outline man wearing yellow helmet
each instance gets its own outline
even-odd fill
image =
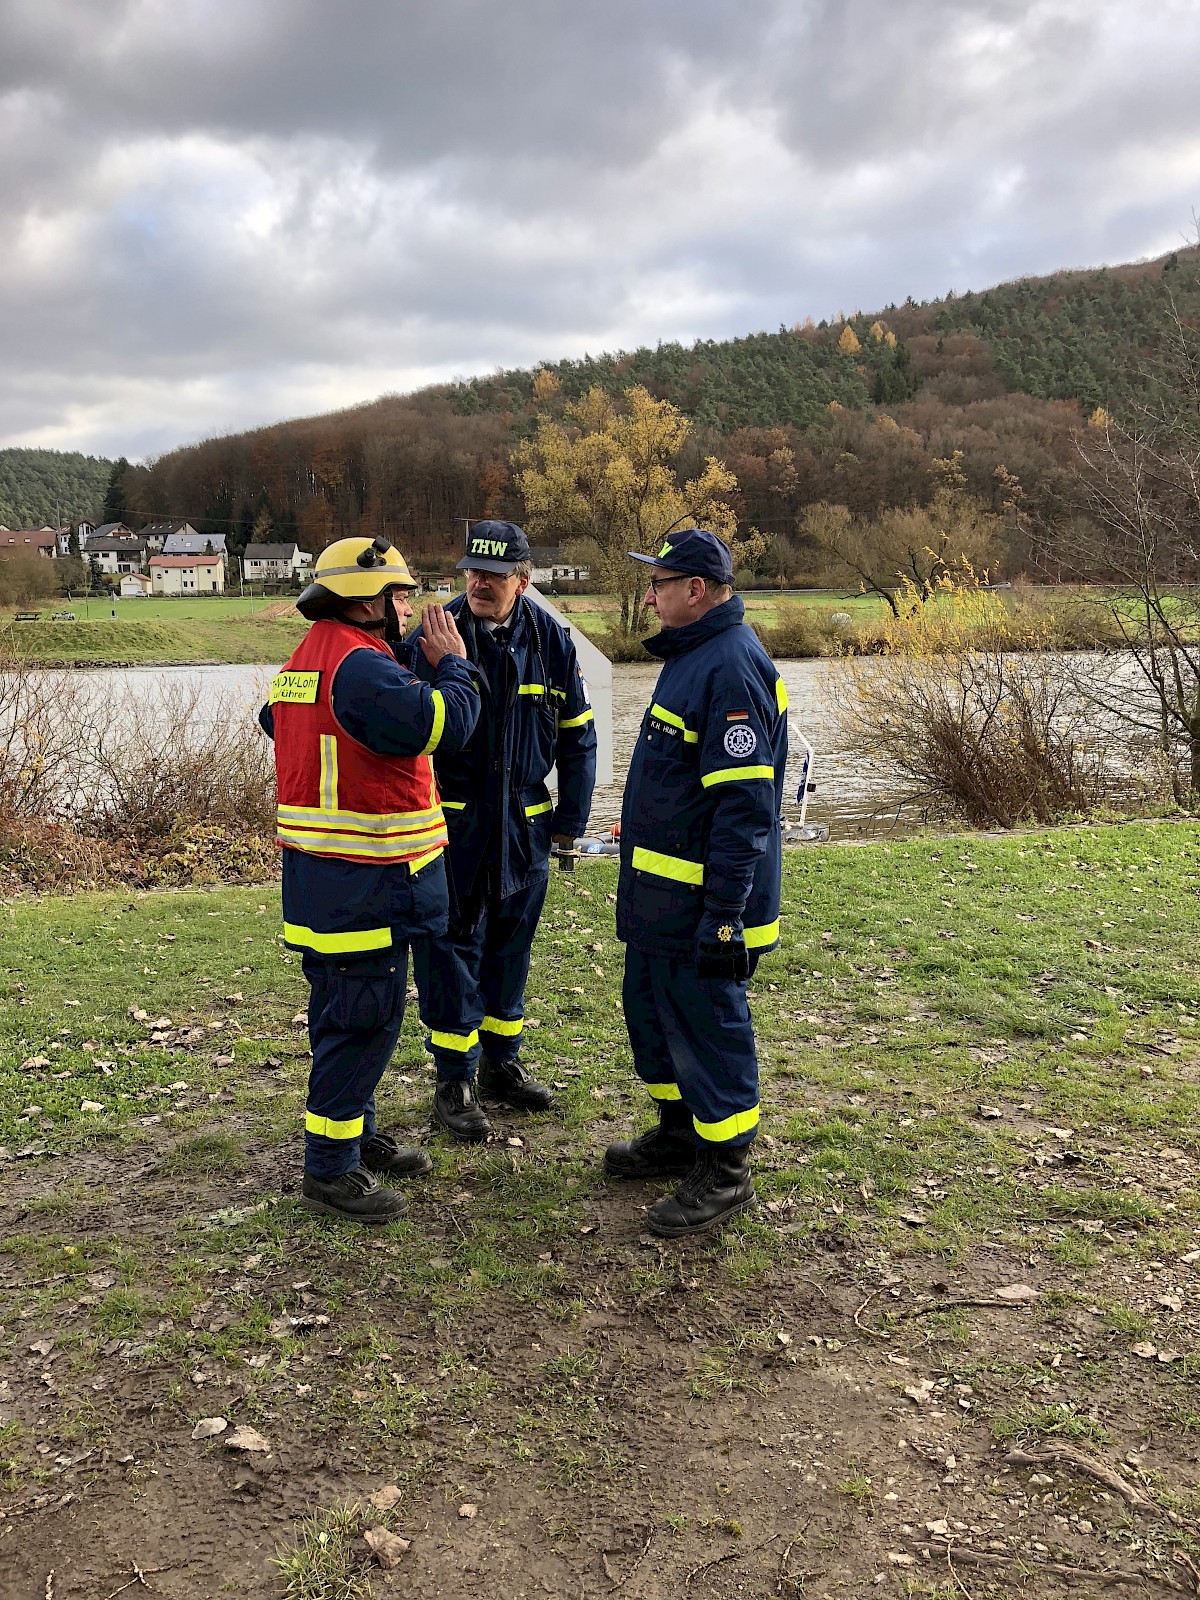
[[[456,751],[471,737],[479,712],[479,696],[457,627],[439,605],[427,608],[420,648],[435,682],[423,683],[398,662],[388,644],[403,637],[415,581],[403,558],[385,538],[340,539],[323,552],[296,606],[314,626],[275,678],[258,720],[275,742],[285,943],[301,952],[310,994],[308,1013],[312,1061],[306,1106],[302,1202],[310,1209],[369,1223],[389,1222],[406,1208],[403,1194],[380,1185],[377,1175],[414,1176],[430,1170],[429,1157],[375,1130],[374,1093],[399,1037],[406,993],[409,941],[447,931],[446,828],[429,758],[439,746]]]

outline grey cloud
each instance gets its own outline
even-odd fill
[[[438,7],[373,0],[10,0],[0,13],[0,131],[7,153],[0,193],[0,338],[10,378],[0,399],[0,438],[132,451],[367,397],[435,378],[665,338],[717,337],[1066,265],[1130,258],[1170,242],[1191,215],[1191,88],[1200,56],[1200,19],[1180,0],[1137,17],[1117,0],[811,0],[614,0],[602,7],[450,0]]]

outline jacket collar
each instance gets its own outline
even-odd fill
[[[453,615],[466,644],[469,659],[478,664],[480,657],[479,652],[485,631],[470,609],[465,593],[452,600],[447,608]],[[514,607],[503,627],[507,630],[510,645],[516,642],[527,617],[530,604],[521,594],[516,600]]]
[[[740,625],[744,619],[744,604],[740,597],[735,595],[706,613],[696,621],[679,628],[664,628],[657,634],[643,641],[644,648],[651,654],[664,659],[687,652],[730,628]]]

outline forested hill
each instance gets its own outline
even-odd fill
[[[0,523],[10,528],[39,528],[82,518],[98,520],[104,504],[112,463],[105,459],[74,453],[42,449],[0,448]]]
[[[1073,432],[1100,408],[1113,412],[1153,391],[1154,358],[1177,317],[1200,324],[1200,251],[1188,249],[1151,263],[1067,272],[928,302],[907,302],[825,324],[802,323],[770,333],[557,362],[378,400],[344,411],[208,441],[161,457],[151,469],[131,468],[123,478],[123,515],[134,523],[165,515],[186,517],[205,532],[227,532],[234,550],[250,539],[297,537],[311,551],[349,533],[384,531],[424,565],[440,565],[457,548],[465,518],[523,513],[508,465],[511,446],[532,432],[540,410],[558,411],[594,384],[616,394],[638,383],[683,409],[696,423],[682,466],[689,473],[705,452],[718,454],[738,477],[738,519],[771,535],[770,572],[801,572],[804,542],[796,538],[806,507],[820,500],[847,506],[857,518],[927,503],[937,480],[935,461],[959,451],[969,490],[998,511],[1016,475],[1031,522],[1068,516]],[[1009,571],[1023,559],[1014,546]]]
[[[1084,410],[1117,409],[1132,389],[1145,389],[1143,370],[1168,325],[1173,306],[1185,318],[1200,318],[1200,251],[1177,252],[1157,262],[1016,280],[986,291],[904,304],[830,323],[803,325],[726,341],[708,341],[546,364],[571,400],[596,383],[611,393],[639,383],[684,409],[699,424],[722,429],[815,425],[832,401],[851,409],[902,402],[923,387],[956,403],[1018,391],[1039,399],[1077,402]],[[519,412],[530,405],[535,372],[510,371],[452,386],[444,391],[459,412]]]

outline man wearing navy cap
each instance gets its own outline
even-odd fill
[[[434,767],[449,833],[448,861],[451,889],[451,923],[448,935],[414,945],[414,965],[421,1009],[436,1067],[434,1122],[459,1141],[482,1142],[493,1132],[480,1098],[523,1111],[549,1111],[554,1100],[549,1089],[531,1079],[520,1062],[525,988],[532,942],[547,891],[551,839],[569,846],[586,827],[594,784],[597,740],[587,690],[570,635],[546,610],[524,598],[532,570],[527,536],[513,523],[488,520],[470,527],[465,555],[456,566],[466,574],[466,592],[444,608],[458,622],[469,661],[475,665],[483,709],[471,741],[444,758],[435,750]],[[429,673],[416,642],[423,630],[414,635],[413,671]],[[558,799],[552,801],[545,779],[557,767]]]
[[[632,555],[652,569],[644,603],[657,613],[662,629],[644,645],[664,663],[633,754],[622,809],[616,934],[627,944],[622,998],[637,1071],[658,1111],[657,1123],[637,1139],[608,1146],[603,1164],[609,1176],[634,1179],[682,1176],[678,1190],[649,1208],[648,1227],[661,1237],[703,1232],[748,1207],[755,1198],[748,1154],[759,1125],[758,1066],[746,986],[759,958],[778,944],[781,879],[781,811],[787,748],[787,698],[781,678],[744,618],[743,603],[733,595],[730,549],[710,531],[692,529],[669,536],[655,556]]]

